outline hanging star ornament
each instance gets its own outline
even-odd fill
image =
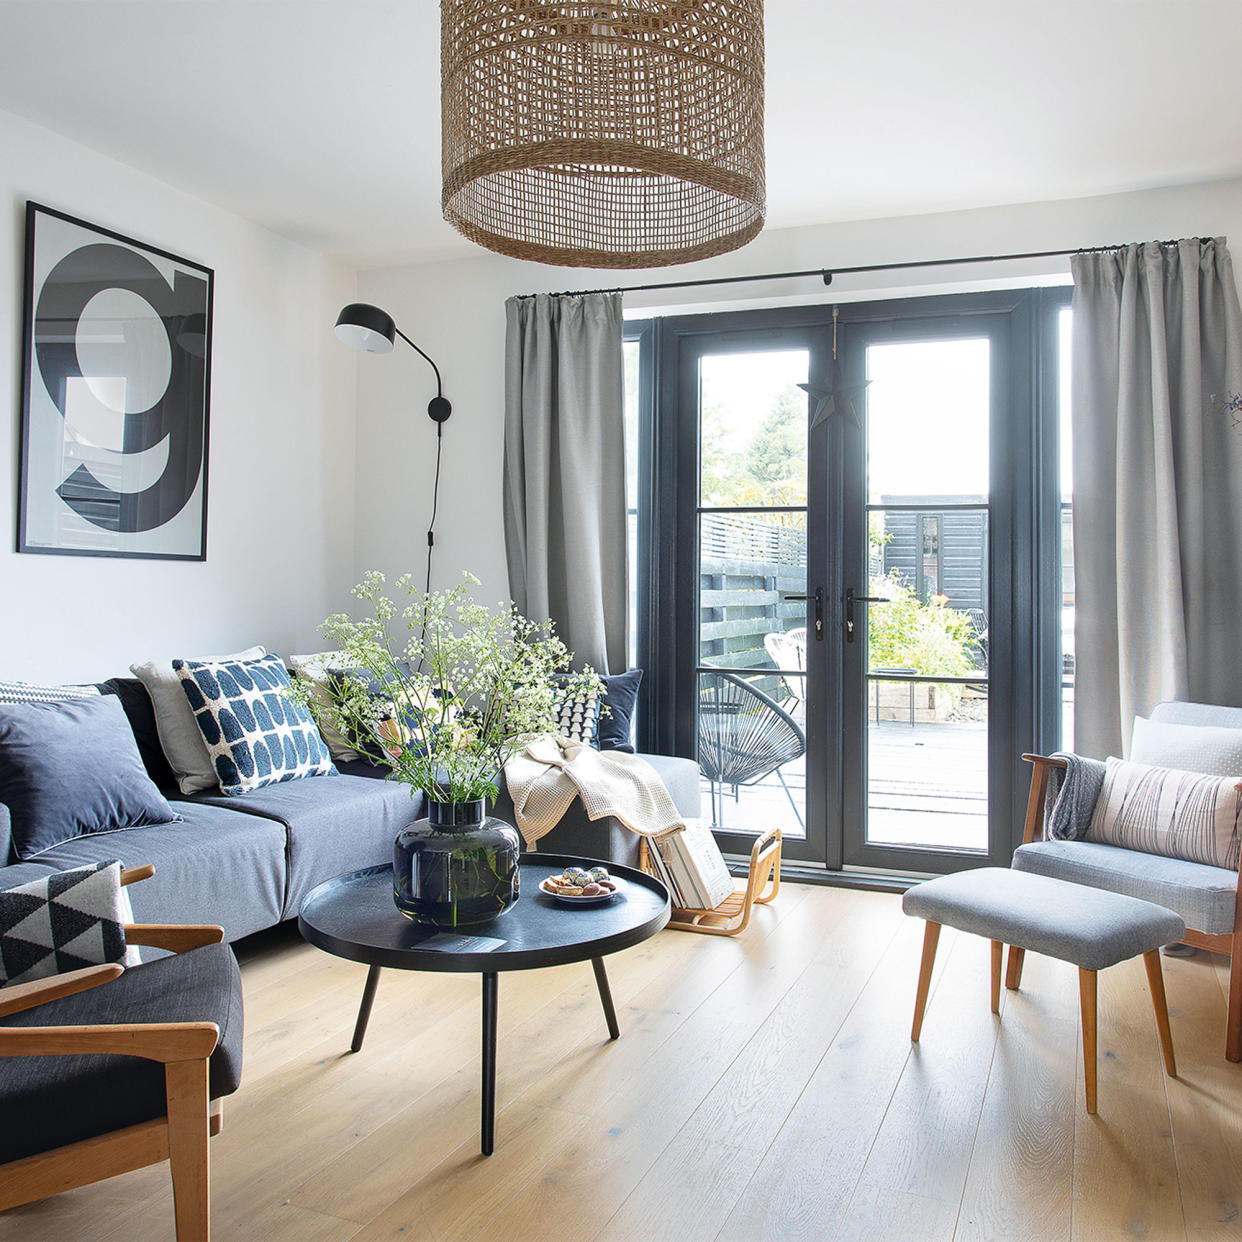
[[[797,386],[819,401],[809,425],[812,430],[821,423],[838,414],[848,418],[855,426],[862,427],[855,404],[855,396],[864,390],[872,381],[868,380],[855,384],[846,384],[840,362],[834,359],[832,374],[832,388],[828,389],[803,382]]]

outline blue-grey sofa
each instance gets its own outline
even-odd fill
[[[12,855],[8,810],[0,804],[0,856],[10,865],[0,867],[0,888],[9,888],[58,870],[115,858],[128,867],[153,863],[156,875],[130,890],[137,922],[220,924],[229,942],[295,917],[306,894],[321,881],[354,869],[392,861],[394,839],[400,828],[422,814],[422,794],[384,778],[386,771],[363,761],[338,765],[339,773],[274,784],[235,797],[209,793],[181,796],[160,747],[149,697],[137,679],[120,678],[99,684],[103,692],[119,695],[149,774],[182,818],[178,822],[77,837],[21,863]],[[590,822],[577,802],[559,826],[540,841],[540,850],[633,862],[639,839],[611,819]],[[662,774],[682,815],[699,815],[699,769],[693,761],[646,755]],[[502,793],[495,812],[512,822],[511,805]]]

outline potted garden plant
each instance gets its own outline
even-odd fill
[[[391,778],[425,794],[427,814],[398,833],[394,849],[394,897],[399,911],[417,921],[451,929],[485,921],[505,911],[518,898],[518,833],[510,826],[486,815],[487,800],[495,795],[504,763],[535,735],[556,732],[560,708],[567,701],[599,700],[603,684],[594,670],[571,671],[572,655],[547,621],[535,622],[521,615],[510,601],[493,610],[474,601],[470,590],[479,581],[468,574],[452,589],[423,595],[407,574],[396,581],[402,604],[385,595],[385,576],[372,570],[353,591],[368,611],[358,620],[342,613],[328,618],[320,628],[338,655],[327,688],[296,680],[291,692],[325,725],[336,729],[354,749],[391,768]]]

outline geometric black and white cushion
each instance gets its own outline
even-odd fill
[[[123,925],[134,921],[129,899],[120,882],[121,862],[109,861],[56,873],[0,893],[0,984],[21,983],[102,963],[119,962],[127,966],[139,963],[138,949],[127,945]]]
[[[99,697],[100,692],[96,685],[51,685],[13,681],[0,680],[0,703],[23,703],[56,702],[72,699]]]
[[[579,700],[569,699],[562,701],[558,711],[557,736],[587,746],[591,745],[596,731],[599,709],[599,702],[595,697],[587,700]]]

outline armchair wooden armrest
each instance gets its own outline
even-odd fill
[[[78,970],[9,986],[0,991],[0,1018],[95,987],[119,977],[125,969],[118,962],[86,967]]]
[[[1034,754],[1023,754],[1022,759],[1032,764],[1033,768],[1024,827],[1023,844],[1029,844],[1042,834],[1047,793],[1049,779],[1052,771],[1065,769],[1068,765],[1064,759]]]
[[[151,864],[144,864],[133,868],[123,868],[121,872],[120,883],[124,886],[149,878],[155,874],[155,867]]]
[[[127,942],[134,945],[164,949],[177,953],[220,942],[224,939],[224,929],[216,925],[145,924],[128,924],[124,927]]]
[[[164,1063],[207,1059],[219,1041],[219,1028],[212,1022],[182,1022],[175,1023],[130,1024],[29,1028],[16,1027],[0,1028],[0,1057],[92,1054],[129,1055]]]

